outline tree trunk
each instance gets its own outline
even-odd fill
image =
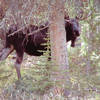
[[[68,60],[67,54],[66,43],[66,34],[65,30],[64,15],[64,6],[65,0],[56,0],[54,1],[50,1],[50,14],[49,18],[50,24],[50,33],[51,49],[51,54],[52,60],[54,65],[51,67],[55,67],[56,65],[57,69],[57,72],[55,72],[56,76],[53,79],[57,81],[58,83],[57,85],[56,83],[56,87],[58,84],[59,86],[58,85],[59,89],[63,90],[65,88],[66,84],[69,80],[67,79],[69,79],[67,71],[69,69]]]

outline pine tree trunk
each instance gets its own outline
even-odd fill
[[[55,72],[56,76],[55,75],[54,80],[57,80],[58,84],[59,84],[57,88],[59,87],[62,91],[66,86],[66,82],[67,83],[69,78],[68,75],[67,70],[69,69],[68,60],[67,54],[66,43],[66,37],[64,18],[64,5],[65,1],[63,0],[54,0],[56,1],[51,1],[50,4],[50,15],[49,19],[50,23],[50,34],[51,48],[51,52],[52,60],[54,63],[52,64],[55,64],[51,67],[55,67],[56,65],[57,69],[57,72]]]

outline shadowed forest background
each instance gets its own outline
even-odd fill
[[[22,79],[18,82],[17,79],[16,72],[14,66],[13,67],[16,57],[15,52],[14,52],[4,61],[0,62],[0,100],[100,100],[100,1],[98,0],[65,0],[64,7],[64,12],[72,18],[78,16],[82,19],[80,21],[79,19],[80,31],[80,36],[77,40],[76,42],[76,46],[74,48],[70,47],[70,43],[66,43],[66,50],[68,57],[67,56],[69,67],[67,68],[68,76],[68,81],[66,87],[66,94],[64,97],[63,92],[64,91],[58,88],[56,90],[56,86],[60,87],[58,82],[57,79],[56,74],[59,73],[57,66],[55,66],[51,65],[51,61],[48,61],[49,51],[50,47],[50,43],[48,43],[48,49],[44,54],[43,56],[39,57],[30,56],[26,54],[24,55],[24,59],[21,68]],[[0,0],[0,51],[3,46],[4,46],[5,40],[5,34],[7,31],[10,25],[14,24],[18,24],[19,29],[29,24],[41,25],[42,24],[49,20],[50,12],[50,0]],[[57,0],[54,1],[55,5],[56,5]]]

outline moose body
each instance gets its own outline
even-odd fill
[[[46,45],[42,45],[43,43],[47,43],[46,37],[47,39],[48,35],[47,35],[49,27],[47,23],[46,25],[40,25],[39,27],[35,25],[30,25],[23,30],[21,30],[17,32],[18,28],[17,30],[17,25],[14,25],[10,27],[8,32],[6,34],[6,41],[5,46],[2,50],[0,54],[0,60],[3,60],[7,58],[9,54],[15,50],[16,52],[17,57],[16,58],[15,66],[17,73],[18,79],[22,78],[21,77],[20,71],[20,67],[23,59],[24,52],[25,52],[30,55],[35,56],[39,56],[43,55],[43,52],[38,51],[41,50],[47,50],[46,47],[47,47]],[[80,35],[79,32],[79,26],[77,20],[75,19],[68,20],[68,22],[65,18],[65,24],[66,38],[66,42],[71,41],[71,46],[74,47],[75,45],[76,38]],[[31,32],[32,34],[32,32],[35,34],[33,34],[30,35]],[[37,32],[34,33],[34,31],[35,31]],[[16,32],[15,33],[15,34],[12,33]]]

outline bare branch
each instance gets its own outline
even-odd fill
[[[42,28],[37,27],[39,28],[38,29],[32,32],[28,33],[28,36],[32,35],[50,26],[48,25],[50,24],[47,25]],[[29,25],[25,25],[27,26],[24,26],[16,31],[9,35],[8,36],[8,37],[12,36],[20,31],[23,31],[26,27],[27,29]]]

